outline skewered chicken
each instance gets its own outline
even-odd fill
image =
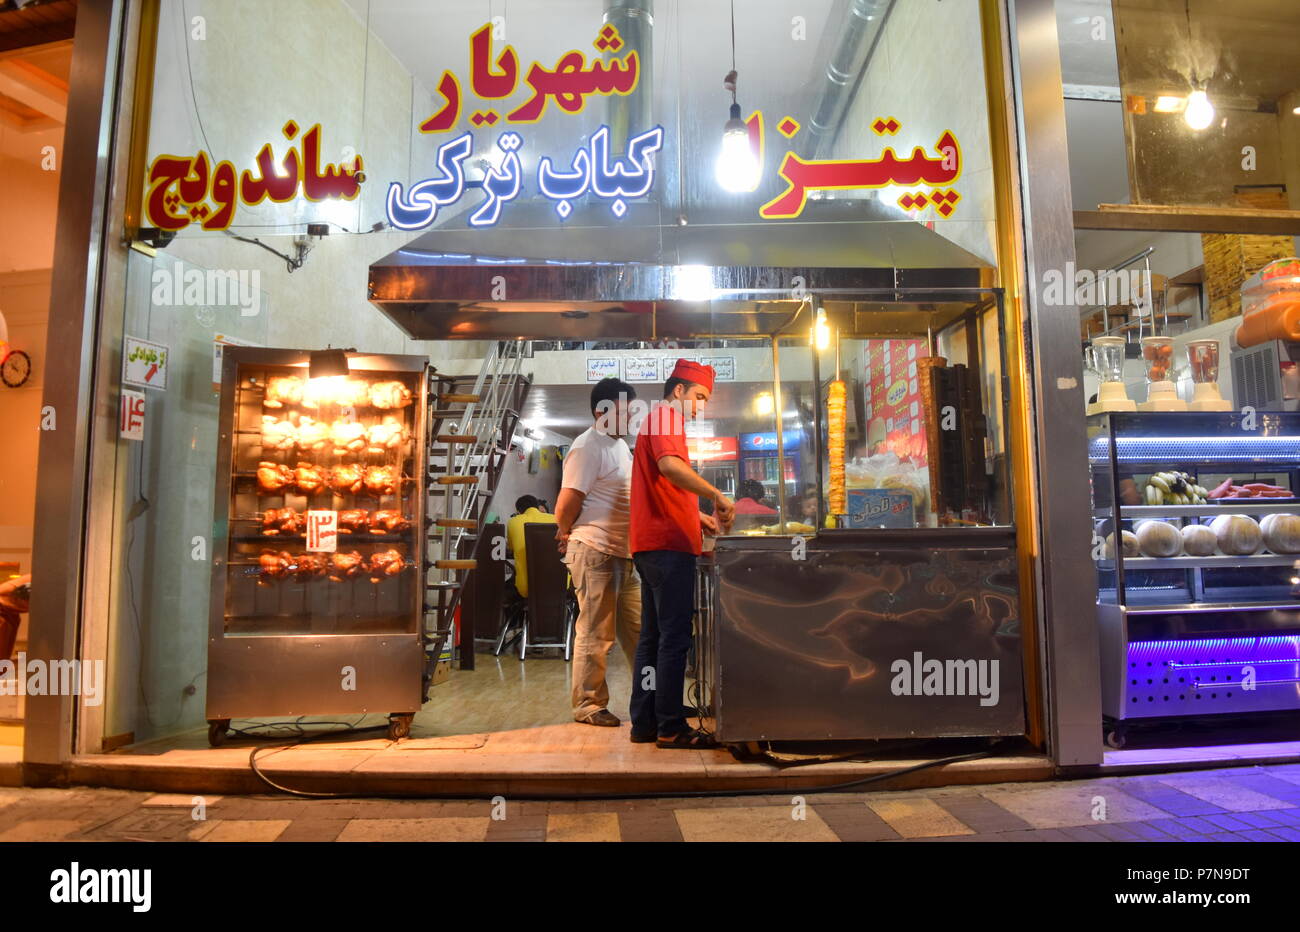
[[[402,421],[398,418],[391,415],[385,415],[382,422],[371,426],[367,432],[368,452],[375,454],[398,448],[409,439],[410,434]]]
[[[301,406],[309,410],[317,410],[323,405],[332,404],[337,390],[333,379],[327,378],[320,378],[316,379],[308,379],[303,390]]]
[[[289,417],[281,420],[271,415],[262,415],[262,433],[261,444],[264,452],[290,450],[295,445],[296,429]]]
[[[299,491],[306,495],[313,495],[320,491],[326,484],[326,472],[324,468],[300,461],[294,471],[294,481]]]
[[[412,403],[412,392],[406,385],[399,381],[383,381],[372,383],[369,387],[369,395],[371,404],[380,409],[396,409],[404,407]]]
[[[337,386],[334,397],[335,402],[341,406],[358,407],[369,403],[369,384],[361,379],[348,379]]]
[[[263,526],[262,535],[267,536],[293,535],[302,533],[305,522],[305,515],[296,511],[292,508],[268,509],[262,514]]]
[[[300,418],[296,434],[296,442],[299,449],[305,452],[318,452],[325,449],[329,442],[331,435],[330,426],[305,415]]]
[[[263,401],[263,405],[268,408],[278,409],[287,404],[294,405],[300,404],[303,400],[303,381],[295,376],[273,376],[268,380]]]
[[[328,558],[323,555],[301,553],[294,558],[295,564],[292,568],[295,575],[298,579],[307,579],[324,576],[328,569]]]
[[[367,490],[378,495],[389,495],[396,494],[399,481],[397,466],[391,465],[385,466],[372,466],[366,467],[364,475],[364,484]]]
[[[366,428],[361,422],[340,418],[333,422],[331,429],[331,437],[333,441],[335,455],[342,455],[346,453],[358,453],[366,448]]]
[[[362,573],[365,567],[363,557],[357,551],[335,553],[331,557],[329,575],[330,581],[341,582],[345,579],[354,578]]]
[[[293,563],[293,557],[286,551],[275,551],[269,550],[263,550],[259,558],[259,569],[261,577],[265,579],[272,579],[277,580],[285,578],[288,574]]]
[[[382,534],[392,534],[404,532],[410,528],[410,523],[402,514],[400,510],[382,509],[374,512],[370,518],[370,532],[377,535]]]
[[[329,482],[329,487],[339,494],[357,494],[363,488],[363,475],[361,466],[353,464],[341,464],[333,467],[330,473]]]
[[[340,534],[361,533],[367,530],[370,525],[370,513],[363,509],[346,509],[338,512],[338,530]]]
[[[263,461],[258,463],[257,474],[257,481],[260,490],[267,493],[278,493],[294,483],[294,473],[287,465]]]
[[[384,578],[398,576],[405,568],[403,557],[398,551],[390,549],[372,554],[369,563],[370,582],[379,584]]]

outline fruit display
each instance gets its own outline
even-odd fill
[[[1220,550],[1225,554],[1239,556],[1253,554],[1259,550],[1263,542],[1261,526],[1248,516],[1240,515],[1221,515],[1214,518],[1209,527],[1215,534]]]
[[[1135,533],[1141,553],[1147,557],[1164,558],[1177,556],[1182,548],[1182,538],[1177,528],[1165,521],[1148,520],[1137,523]]]
[[[1126,530],[1121,532],[1121,542],[1124,557],[1138,557],[1141,552],[1138,537],[1133,533]],[[1107,536],[1105,544],[1105,554],[1108,559],[1115,559],[1114,533]]]
[[[1169,471],[1154,474],[1148,479],[1144,492],[1145,504],[1154,506],[1159,505],[1193,505],[1206,504],[1210,494],[1203,486],[1197,485],[1188,473]]]
[[[1173,350],[1172,339],[1165,337],[1151,337],[1143,340],[1142,350],[1144,359],[1147,365],[1147,376],[1149,382],[1158,382],[1168,380],[1173,358]]]
[[[1288,514],[1271,514],[1264,517],[1260,523],[1264,544],[1267,549],[1276,554],[1300,554],[1300,515]]]
[[[1294,497],[1295,491],[1267,483],[1255,482],[1238,485],[1234,483],[1233,479],[1229,478],[1208,493],[1206,497],[1210,500],[1256,498],[1289,498]]]

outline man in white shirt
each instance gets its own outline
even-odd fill
[[[615,378],[606,378],[592,387],[591,406],[594,424],[573,442],[564,461],[561,488],[556,506],[557,538],[574,582],[579,604],[572,669],[571,698],[575,722],[616,728],[621,721],[608,710],[607,657],[617,637],[631,667],[641,627],[641,583],[630,557],[629,532],[632,455],[625,440],[628,418],[627,405],[635,396],[634,388]]]

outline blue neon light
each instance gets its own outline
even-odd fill
[[[1300,463],[1300,437],[1294,436],[1221,437],[1207,436],[1203,437],[1115,437],[1116,454],[1118,461],[1196,461],[1204,463],[1239,462]],[[1090,442],[1089,456],[1094,461],[1105,461],[1109,455],[1107,437],[1095,437]]]

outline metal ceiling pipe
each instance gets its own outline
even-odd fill
[[[886,19],[893,7],[893,0],[851,0],[836,33],[839,39],[828,60],[824,82],[813,107],[809,123],[801,141],[800,154],[802,158],[817,158],[827,155],[843,121],[860,79],[870,60]]]
[[[653,0],[605,0],[603,22],[614,26],[625,44],[610,57],[623,57],[633,50],[637,52],[639,73],[636,89],[627,96],[611,95],[607,96],[607,121],[611,129],[611,142],[618,154],[624,154],[627,139],[654,126],[652,109],[653,95],[653,31],[654,21]]]

